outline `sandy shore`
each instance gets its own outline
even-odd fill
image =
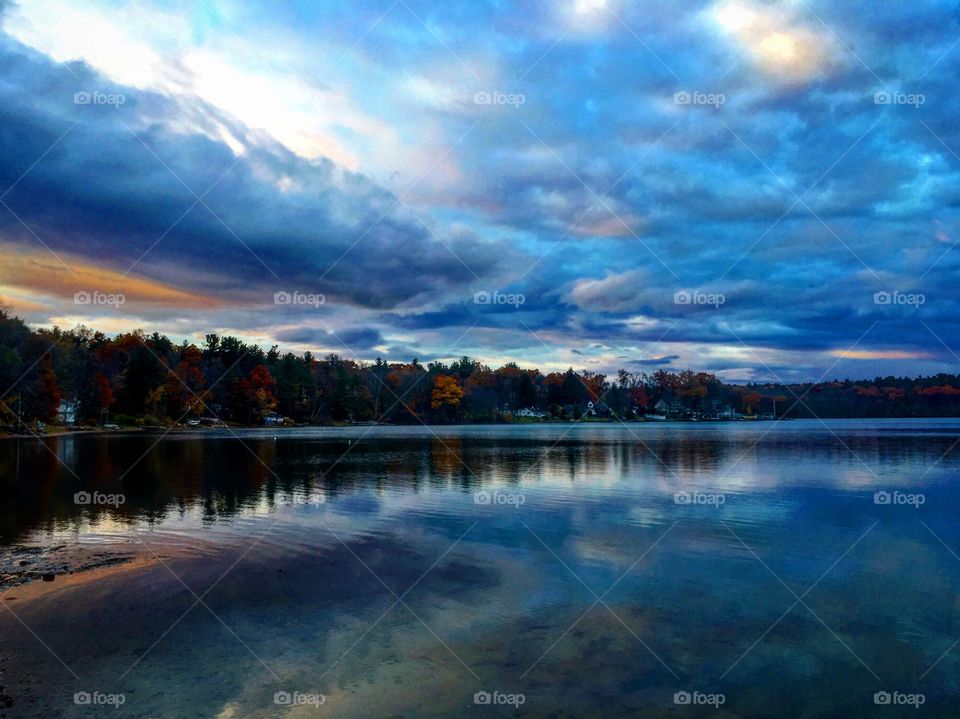
[[[109,546],[85,546],[74,543],[49,546],[15,545],[0,548],[0,592],[5,590],[38,581],[44,584],[61,583],[70,576],[98,569],[127,563],[136,559],[140,555],[134,544],[124,544],[117,547]]]
[[[51,704],[48,687],[70,679],[63,675],[62,667],[38,641],[33,629],[37,616],[59,616],[81,611],[93,601],[88,597],[102,597],[134,576],[148,572],[159,562],[149,555],[119,552],[114,550],[56,547],[41,551],[31,547],[14,548],[19,556],[33,557],[27,560],[17,560],[17,571],[2,573],[5,583],[0,593],[0,623],[4,628],[0,648],[0,718],[20,716],[22,711],[33,715],[51,715],[61,707],[41,708],[44,703]],[[54,581],[43,581],[45,570],[53,570]],[[30,565],[20,566],[18,561],[31,561]],[[56,635],[44,632],[48,638]],[[6,551],[4,561],[9,560]]]

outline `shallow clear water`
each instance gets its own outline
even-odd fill
[[[120,547],[163,559],[34,596],[18,586],[6,591],[0,615],[0,651],[16,701],[9,716],[228,717],[291,716],[383,717],[489,715],[516,716],[956,716],[960,706],[960,548],[957,420],[815,421],[772,423],[517,426],[317,429],[67,437],[0,443],[0,541],[5,545],[71,545]],[[124,695],[120,709],[75,705],[77,691]],[[119,508],[75,505],[78,490],[126,496]],[[875,705],[875,692],[923,696],[923,707]],[[522,696],[521,706],[475,705],[474,694],[483,691]],[[321,707],[277,704],[277,691],[325,699]],[[723,706],[676,704],[696,700],[722,694]],[[876,504],[875,493],[890,492],[890,504]]]

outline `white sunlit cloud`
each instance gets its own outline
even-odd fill
[[[815,26],[803,21],[791,3],[760,4],[742,0],[724,0],[713,5],[707,13],[710,23],[729,36],[757,67],[768,76],[787,82],[804,82],[827,72],[831,64],[837,61],[833,40],[828,29],[822,26]]]
[[[104,14],[94,4],[74,9],[54,0],[39,0],[16,7],[6,22],[6,30],[16,38],[62,62],[82,60],[117,83],[164,94],[195,97],[225,111],[252,129],[262,130],[298,154],[311,159],[326,157],[349,169],[381,169],[361,166],[371,158],[394,155],[399,143],[397,131],[381,118],[366,114],[352,97],[312,79],[297,69],[278,71],[269,54],[274,51],[260,43],[233,38],[199,44],[191,40],[192,30],[184,15],[127,6]],[[243,141],[222,129],[217,136],[242,155]],[[353,141],[348,145],[339,135],[344,132]]]
[[[564,3],[557,4],[561,18],[560,23],[565,31],[574,36],[595,34],[607,32],[615,26],[619,26],[618,16],[621,9],[622,0],[568,0]]]

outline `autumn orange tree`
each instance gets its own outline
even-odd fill
[[[255,408],[262,414],[274,410],[278,404],[275,396],[276,382],[267,367],[262,365],[257,365],[251,373],[250,380]]]
[[[434,410],[440,410],[442,414],[454,415],[458,409],[464,393],[456,378],[446,375],[438,375],[434,378],[433,389],[431,395],[431,408]]]
[[[175,370],[168,370],[167,375],[165,392],[168,403],[168,413],[173,417],[180,419],[186,414],[200,415],[204,413],[204,407],[209,395],[204,391],[205,379],[200,369],[201,353],[194,345],[185,345],[182,349],[180,359]]]

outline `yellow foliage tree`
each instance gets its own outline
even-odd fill
[[[456,409],[459,405],[464,395],[464,391],[454,377],[443,375],[438,375],[434,381],[434,386],[431,397],[431,408],[436,410],[445,407]]]

